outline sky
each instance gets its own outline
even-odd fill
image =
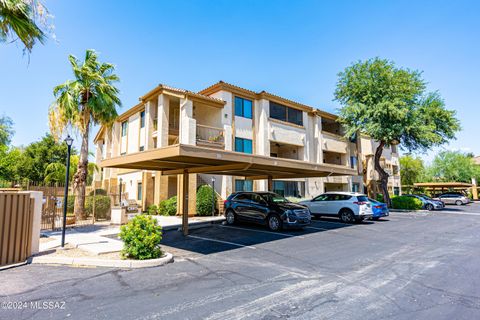
[[[155,1],[45,0],[44,3],[54,17],[55,39],[51,38],[43,45],[36,45],[30,55],[24,55],[20,43],[0,44],[0,115],[12,117],[15,132],[12,145],[26,145],[41,138],[48,130],[47,111],[54,98],[52,91],[55,86],[73,78],[68,59],[70,53],[82,59],[87,48],[99,51],[101,61],[113,63],[121,80],[118,86],[121,91],[122,108],[118,112],[124,112],[137,103],[139,97],[161,83],[194,91],[200,90],[220,80],[256,91],[264,90],[321,109],[335,113],[340,106],[333,98],[338,73],[354,62],[375,57],[392,59],[398,66],[422,71],[430,91],[439,91],[449,109],[455,109],[463,127],[456,140],[423,156],[428,162],[434,153],[444,149],[460,150],[480,155],[479,131],[480,111],[478,104],[480,65],[480,34],[480,1],[307,1],[227,0]],[[92,137],[99,128],[94,128]]]

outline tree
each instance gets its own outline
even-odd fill
[[[67,127],[72,127],[78,130],[82,137],[78,169],[73,178],[73,185],[75,192],[75,202],[74,211],[77,218],[83,219],[85,215],[85,193],[88,171],[88,155],[89,133],[92,125],[99,124],[111,127],[117,115],[116,107],[121,105],[119,97],[119,90],[113,85],[120,80],[114,73],[114,67],[111,63],[99,63],[97,53],[93,50],[87,50],[83,63],[71,54],[69,59],[75,79],[66,82],[54,88],[54,95],[56,100],[49,113],[50,125],[50,130],[58,139]]]
[[[345,136],[349,138],[360,132],[365,133],[379,143],[375,151],[374,162],[375,169],[379,175],[382,193],[388,206],[392,206],[387,187],[389,174],[381,167],[380,160],[384,147],[399,144],[402,149],[410,151],[418,150],[424,151],[434,146],[438,146],[453,138],[460,127],[459,122],[455,117],[455,112],[446,109],[445,104],[438,93],[427,93],[425,84],[420,72],[396,67],[393,62],[383,59],[375,58],[353,64],[340,73],[334,98],[342,104],[339,116],[339,121],[346,129]]]
[[[10,117],[5,116],[1,116],[0,119],[0,146],[8,146],[10,143],[14,132],[13,129],[13,122]]]
[[[50,164],[55,163],[63,165],[65,164],[67,155],[67,147],[65,143],[57,143],[51,134],[46,134],[40,141],[34,142],[24,148],[21,159],[19,159],[18,172],[19,177],[33,181],[44,181],[46,169]],[[76,149],[72,149],[72,154],[76,153]]]
[[[0,180],[9,181],[15,181],[20,179],[19,170],[19,165],[23,157],[21,149],[17,148],[9,148],[4,145],[0,145]]]
[[[65,181],[66,167],[65,163],[54,162],[49,164],[48,164],[45,170],[45,182],[51,183],[52,182],[58,182],[62,183]],[[72,181],[74,174],[78,170],[79,156],[77,155],[71,156],[71,160],[69,174],[69,181]],[[90,184],[93,180],[93,176],[94,172],[98,171],[98,166],[94,163],[88,162],[88,170],[87,183]]]
[[[0,42],[5,42],[10,39],[14,41],[18,38],[24,45],[26,50],[30,52],[37,41],[43,44],[46,38],[45,31],[40,27],[49,28],[48,21],[50,17],[46,8],[41,2],[34,0],[0,0]]]
[[[402,185],[407,186],[411,186],[417,182],[421,182],[425,177],[425,169],[424,164],[422,159],[418,157],[414,157],[408,153],[407,155],[400,157],[400,167],[401,181]]]
[[[480,179],[480,167],[475,164],[474,160],[470,155],[457,151],[443,151],[436,155],[431,165],[428,170],[431,180],[446,182],[461,182],[470,183],[472,178]]]

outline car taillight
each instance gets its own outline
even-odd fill
[[[361,202],[353,202],[354,204],[361,205],[365,205],[369,202],[359,201]]]
[[[228,200],[224,200],[224,207],[226,205]]]
[[[374,208],[378,209],[382,208],[382,206],[374,206]]]

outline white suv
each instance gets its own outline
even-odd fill
[[[365,219],[373,216],[372,208],[367,196],[363,194],[350,192],[327,192],[316,197],[310,200],[300,202],[300,204],[307,206],[310,211],[312,216],[318,217],[323,216],[335,216],[339,217],[341,221],[347,223],[360,222]]]

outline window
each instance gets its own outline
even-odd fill
[[[141,201],[142,199],[142,182],[138,182],[137,185],[137,200]]]
[[[128,123],[129,122],[125,121],[123,123],[122,121],[121,128],[121,136],[124,137],[127,135],[127,131]]]
[[[328,197],[328,194],[323,194],[321,195],[320,195],[314,198],[313,201],[327,201]]]
[[[278,194],[284,197],[296,197],[300,198],[304,196],[305,192],[305,182],[295,181],[273,181],[273,192]]]
[[[235,138],[235,151],[240,152],[252,154],[253,153],[252,144],[252,140],[248,139],[240,138]]]
[[[357,183],[352,183],[352,192],[359,192],[360,188],[360,185]]]
[[[291,123],[302,126],[303,124],[303,112],[300,110],[281,105],[270,101],[270,118],[271,118]]]
[[[250,194],[243,193],[238,195],[233,199],[236,201],[240,201],[249,202],[251,201],[251,197]]]
[[[399,196],[400,194],[400,188],[398,187],[394,187],[394,195]]]
[[[144,128],[145,126],[145,111],[142,111],[140,114],[140,120],[141,126],[139,127]]]
[[[350,159],[351,168],[354,169],[357,167],[357,157],[355,156],[351,156]]]
[[[244,99],[239,97],[235,97],[234,104],[235,102],[235,116],[239,116],[247,118],[252,119],[252,101],[247,99]]]
[[[235,179],[235,191],[253,191],[253,181],[251,180],[241,180],[237,179],[236,181]]]

